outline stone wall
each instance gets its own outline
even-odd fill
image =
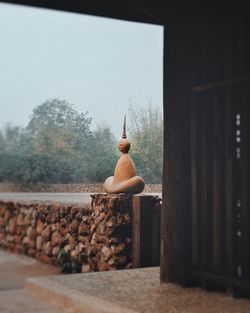
[[[35,257],[41,261],[61,266],[63,272],[79,272],[102,271],[112,269],[119,269],[131,267],[131,196],[119,195],[96,194],[92,196],[91,205],[56,203],[41,202],[37,203],[33,202],[6,202],[0,201],[0,247],[6,249],[19,253]]]

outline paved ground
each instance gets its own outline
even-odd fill
[[[18,290],[5,291],[1,291],[0,294],[0,313],[62,313],[62,310],[58,309],[55,307],[51,305],[46,303],[46,301],[42,301],[35,299],[24,289],[16,289]]]
[[[58,303],[62,303],[65,298],[64,307],[70,307],[73,313],[93,313],[97,312],[108,313],[250,313],[250,300],[242,299],[235,299],[222,293],[212,292],[208,292],[198,288],[185,288],[172,284],[160,285],[159,268],[138,269],[93,273],[77,274],[73,275],[30,279],[27,286],[38,298],[53,302],[56,298]]]
[[[61,275],[55,267],[43,264],[34,259],[5,252],[0,250],[0,313],[57,313],[61,312],[82,313],[167,313],[250,313],[250,300],[242,299],[234,299],[226,295],[214,292],[207,292],[198,288],[184,289],[174,284],[160,285],[159,280],[159,268],[138,269],[95,273],[67,275]],[[28,281],[24,289],[26,277]]]
[[[9,201],[9,200],[14,201],[51,201],[55,202],[74,203],[90,203],[91,200],[90,193],[42,193],[44,192],[38,193],[34,193],[30,192],[24,193],[14,193],[10,192],[8,193],[0,193],[0,200]]]
[[[91,202],[91,196],[90,198],[91,193],[45,193],[41,192],[37,193],[30,192],[20,193],[14,193],[10,192],[8,193],[0,193],[0,200],[9,201],[51,201],[55,202],[74,203],[85,203],[87,204]],[[146,195],[156,195],[160,197],[161,199],[161,193],[143,193]]]
[[[54,275],[60,274],[58,269],[54,267],[43,264],[32,258],[31,258],[10,253],[0,250],[0,313],[56,313],[61,312],[47,304],[31,297],[31,295],[24,289],[25,285],[25,278],[32,277]]]
[[[24,288],[26,278],[31,277],[43,276],[60,274],[60,271],[56,267],[42,263],[33,258],[27,257],[28,256],[19,255],[7,252],[0,250],[0,291],[7,290],[11,290],[15,289]]]

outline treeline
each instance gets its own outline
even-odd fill
[[[0,133],[0,181],[26,184],[45,183],[88,183],[101,182],[113,173],[119,154],[116,146],[117,141],[108,127],[102,126],[91,132],[92,121],[87,112],[79,114],[73,105],[63,100],[51,99],[38,106],[34,110],[27,127],[23,128],[9,124]],[[150,106],[145,110],[136,111],[130,106],[130,117],[132,124],[129,132],[132,143],[131,154],[137,167],[138,174],[144,177],[147,183],[161,183],[162,169],[162,119],[158,110]]]

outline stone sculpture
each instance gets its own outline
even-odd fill
[[[122,154],[115,167],[114,176],[109,177],[105,180],[104,184],[104,188],[107,193],[112,193],[117,194],[121,193],[130,194],[135,194],[140,193],[143,191],[145,184],[143,178],[139,176],[136,176],[136,171],[135,166],[133,161],[128,153],[130,148],[130,143],[127,139],[126,132],[126,116],[125,114],[124,123],[122,137],[121,141],[118,143],[118,147]]]

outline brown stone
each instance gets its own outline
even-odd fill
[[[114,255],[118,255],[122,253],[126,248],[126,245],[123,243],[121,243],[115,246],[114,244],[112,247],[111,246]]]
[[[111,216],[108,221],[107,223],[107,227],[112,227],[116,225],[116,217],[115,216]]]
[[[82,217],[82,221],[85,223],[89,221],[88,220],[89,217],[85,215],[85,216]]]
[[[31,225],[34,229],[36,227],[37,223],[35,219],[34,218],[31,222]]]
[[[48,241],[43,247],[43,249],[46,255],[51,256],[52,254],[52,246],[51,241]]]
[[[84,244],[89,240],[89,237],[87,236],[78,236],[78,241]]]
[[[9,219],[10,217],[10,211],[8,210],[6,210],[4,214],[4,221],[6,224]]]
[[[77,251],[80,253],[84,250],[85,246],[83,243],[79,242],[76,247]]]
[[[107,227],[107,226],[106,222],[102,222],[100,223],[99,223],[96,230],[98,234],[103,235],[105,234]]]
[[[29,238],[32,240],[35,240],[38,234],[37,233],[36,229],[35,229],[31,227],[31,230],[29,234]]]
[[[68,244],[64,246],[64,250],[65,252],[69,252],[74,249],[74,245],[70,244]]]
[[[81,272],[84,273],[91,272],[92,270],[90,264],[83,264],[82,267]]]
[[[2,217],[0,217],[0,227],[5,225],[6,224],[4,218]]]
[[[78,213],[82,210],[77,206],[73,206],[71,209],[71,213],[72,217],[75,217],[77,214]]]
[[[51,223],[54,223],[59,222],[60,218],[58,213],[54,213],[53,215],[52,213],[51,219]]]
[[[10,242],[14,242],[14,236],[10,235],[7,235],[6,238],[7,241]]]
[[[42,221],[38,220],[37,223],[36,230],[38,234],[41,234],[43,230],[44,223]]]
[[[98,264],[98,271],[107,271],[109,268],[108,263],[104,262],[105,261],[100,260]]]
[[[41,234],[45,240],[46,241],[50,240],[52,230],[51,232],[51,225],[48,225],[42,232]]]
[[[75,240],[73,236],[69,233],[67,233],[65,237],[65,238],[68,242],[70,244],[74,245],[75,244]]]
[[[103,246],[101,250],[102,253],[105,261],[109,259],[112,255],[112,249],[106,246]]]
[[[89,256],[93,256],[97,254],[98,250],[96,245],[92,246],[88,246],[90,247],[87,249],[87,255]]]
[[[61,234],[57,231],[55,231],[54,233],[53,231],[51,238],[51,242],[53,247],[58,245],[59,246],[60,246],[62,242],[62,238]]]
[[[78,234],[81,235],[89,234],[90,231],[88,226],[84,223],[80,223],[79,226],[78,230]]]
[[[80,222],[76,219],[74,219],[71,224],[70,226],[70,230],[73,232],[77,232],[78,230],[79,224]]]
[[[30,256],[35,257],[36,253],[36,249],[32,248],[30,248],[29,250],[28,248],[27,254]]]
[[[39,259],[41,260],[39,261],[46,263],[50,263],[51,261],[51,259],[48,255],[42,254]]]
[[[65,218],[61,218],[60,223],[61,227],[65,227],[67,224],[68,223],[66,219]]]
[[[71,259],[75,261],[78,259],[79,253],[76,249],[72,250],[70,252]]]
[[[42,250],[44,242],[44,238],[42,236],[38,236],[36,239],[36,249],[40,251],[41,250]]]
[[[58,255],[60,251],[60,247],[56,246],[58,247],[53,247],[52,252],[52,256],[58,256]]]
[[[30,241],[29,237],[25,236],[22,241],[23,246],[24,245],[28,245],[30,242]]]
[[[20,226],[26,225],[25,224],[24,216],[21,214],[19,214],[17,218],[17,224]]]
[[[78,212],[75,216],[76,219],[80,221],[82,220],[82,213],[80,212]]]
[[[15,233],[18,226],[17,221],[17,217],[15,216],[16,217],[12,217],[9,221],[9,232],[13,234]]]
[[[95,223],[93,223],[90,228],[90,232],[93,233],[94,233],[98,225]]]

